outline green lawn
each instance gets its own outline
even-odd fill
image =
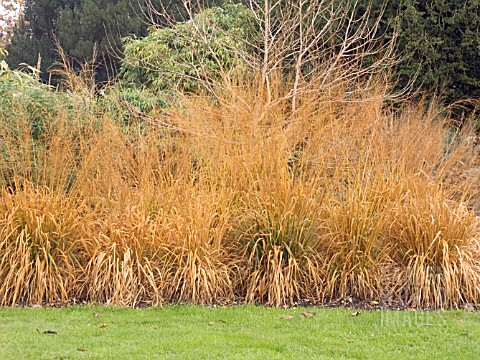
[[[458,311],[439,312],[389,311],[363,311],[357,316],[350,316],[355,311],[344,309],[308,309],[317,313],[309,319],[298,315],[306,309],[281,309],[248,306],[244,307],[214,308],[187,306],[173,306],[143,309],[128,309],[109,307],[85,307],[75,307],[46,309],[6,308],[0,309],[0,359],[143,359],[166,358],[195,359],[327,359],[351,358],[360,359],[438,359],[442,358],[463,359],[480,359],[480,315]],[[292,320],[285,320],[281,317],[294,315]],[[49,334],[44,331],[51,331],[57,334]]]

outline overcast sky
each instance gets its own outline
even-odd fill
[[[15,20],[18,16],[21,10],[21,6],[19,1],[13,0],[0,0],[0,31],[1,35],[4,35],[6,30],[13,25]]]

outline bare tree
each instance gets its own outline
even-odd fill
[[[268,90],[270,75],[278,70],[291,74],[293,78],[291,90],[288,96],[292,97],[292,112],[296,111],[298,99],[307,91],[321,92],[326,86],[333,87],[362,79],[367,81],[377,74],[393,67],[397,60],[394,53],[395,47],[394,39],[384,42],[383,34],[379,34],[379,26],[382,14],[372,21],[369,8],[362,14],[358,14],[357,2],[329,0],[281,0],[273,1],[267,0],[250,0],[250,6],[256,17],[260,30],[262,42],[258,50],[262,62],[260,67],[262,79]],[[308,84],[315,84],[316,88],[309,88]]]
[[[267,105],[275,106],[276,102],[288,99],[291,103],[291,113],[295,114],[304,95],[321,94],[328,88],[343,87],[360,82],[367,87],[377,75],[391,70],[398,61],[395,52],[395,36],[387,41],[378,31],[382,14],[374,19],[370,18],[370,6],[362,14],[355,0],[249,0],[248,4],[251,11],[256,38],[235,38],[237,44],[250,51],[238,51],[233,45],[226,49],[235,54],[250,71],[260,73],[261,81],[266,90]],[[179,68],[187,67],[192,70],[178,75],[196,78],[211,94],[217,95],[222,81],[228,80],[230,73],[212,47],[212,24],[207,21],[194,21],[195,10],[199,8],[197,3],[184,0],[183,6],[192,30],[188,35],[192,41],[200,42],[220,70],[219,78],[213,78],[204,65],[205,52],[200,52],[193,46],[191,52],[196,61],[186,64],[179,64]],[[273,98],[272,79],[280,74],[290,88],[282,99]],[[157,17],[161,16],[169,18],[164,9],[155,9],[150,2],[149,11]],[[229,29],[215,29],[227,33]],[[180,32],[177,36],[186,36]]]

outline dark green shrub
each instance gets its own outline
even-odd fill
[[[128,86],[140,86],[144,85],[156,91],[163,92],[174,89],[183,91],[198,92],[202,87],[220,79],[222,74],[239,71],[243,64],[242,58],[249,51],[246,40],[252,35],[252,22],[253,14],[250,9],[241,4],[228,3],[220,7],[215,7],[207,9],[197,14],[189,22],[180,22],[169,28],[150,28],[148,36],[142,39],[131,37],[125,38],[125,56],[122,66],[122,83]]]

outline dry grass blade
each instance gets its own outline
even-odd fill
[[[438,308],[457,307],[464,303],[477,301],[480,291],[480,285],[478,253],[479,222],[462,204],[458,205],[444,198],[440,191],[431,195],[426,191],[422,193],[407,194],[395,215],[396,220],[392,227],[392,240],[396,245],[395,256],[399,264],[403,265],[403,283],[398,287],[406,290],[405,302],[415,307],[433,307]]]
[[[3,191],[0,204],[3,216],[0,220],[0,231],[1,235],[0,254],[1,304],[8,305],[18,303],[31,305],[35,304],[65,302],[76,296],[77,284],[83,275],[80,266],[84,255],[82,247],[78,241],[83,235],[84,208],[79,204],[69,201],[60,194],[55,194],[47,189],[37,188],[25,181],[23,191],[13,194]]]
[[[384,86],[366,88],[358,83],[342,86],[322,84],[324,92],[306,90],[319,88],[315,81],[302,85],[302,97],[296,92],[293,106],[292,83],[280,73],[271,72],[268,77],[250,73],[241,78],[229,79],[213,101],[208,95],[182,96],[166,115],[171,128],[155,128],[155,114],[148,115],[151,123],[141,123],[146,117],[135,118],[136,126],[123,123],[125,112],[103,109],[101,115],[85,104],[58,110],[39,121],[41,131],[33,133],[27,107],[19,104],[17,114],[0,114],[6,126],[1,128],[0,171],[0,305],[14,305],[68,302],[77,299],[130,306],[171,302],[187,302],[199,304],[246,302],[280,306],[305,301],[320,303],[354,297],[371,303],[392,301],[407,306],[438,308],[477,304],[480,298],[480,229],[476,200],[478,196],[478,154],[465,138],[470,134],[466,129],[454,134],[438,120],[440,116],[433,103],[407,106],[404,112],[391,113],[384,106],[388,94]],[[83,86],[72,76],[71,87]],[[328,75],[343,74],[341,69],[333,69]]]

